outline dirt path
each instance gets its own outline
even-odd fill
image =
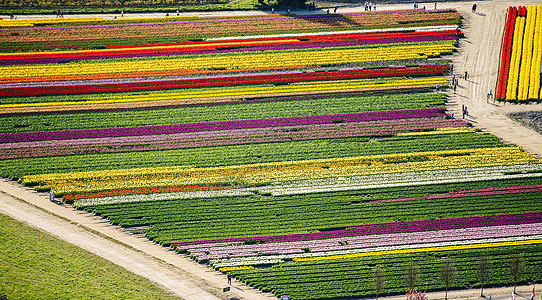
[[[512,112],[542,110],[542,104],[524,104],[518,105],[493,102],[487,103],[486,95],[491,90],[494,95],[499,65],[501,47],[507,8],[512,4],[508,1],[486,1],[478,3],[477,13],[471,12],[471,7],[474,2],[460,4],[457,8],[464,18],[464,24],[463,28],[466,38],[461,40],[458,52],[452,59],[456,76],[463,76],[464,72],[468,72],[468,80],[460,79],[457,94],[450,93],[450,100],[447,106],[448,110],[454,113],[456,117],[461,117],[461,105],[467,105],[470,114],[466,119],[482,130],[492,133],[505,142],[522,146],[527,152],[537,155],[538,158],[542,158],[542,135],[533,130],[514,121],[506,115]],[[540,1],[514,1],[512,5],[519,5],[540,4]]]
[[[99,217],[92,214],[74,209],[72,206],[61,203],[54,203],[49,201],[46,193],[39,193],[29,188],[23,187],[16,182],[5,179],[0,179],[0,212],[29,225],[105,258],[137,274],[155,282],[183,298],[187,300],[205,300],[228,299],[233,296],[242,299],[275,299],[272,295],[263,293],[234,280],[232,281],[233,287],[230,292],[224,294],[221,290],[228,286],[226,278],[223,274],[211,268],[197,263],[185,255],[179,254],[169,248],[161,246],[150,241],[143,237],[129,233]]]
[[[227,299],[234,297],[241,299],[277,299],[272,295],[256,290],[234,280],[232,292],[222,293],[221,289],[227,286],[225,276],[211,268],[198,264],[186,256],[178,254],[168,248],[157,245],[140,236],[126,232],[102,219],[91,214],[76,210],[68,205],[50,203],[46,193],[38,193],[9,180],[0,179],[0,212],[108,259],[133,272],[160,284],[185,299]],[[450,91],[450,101],[446,108],[457,117],[461,117],[461,105],[467,105],[469,112],[467,119],[476,126],[497,136],[506,142],[522,146],[525,150],[542,158],[542,135],[511,120],[506,115],[511,112],[537,110],[542,110],[542,104],[532,105],[518,105],[491,103],[486,103],[486,93],[494,89],[499,63],[500,49],[507,7],[512,4],[508,1],[496,0],[494,1],[478,1],[478,14],[471,13],[472,2],[450,3],[438,3],[438,8],[456,8],[464,17],[464,29],[466,39],[462,39],[457,53],[452,56],[454,71],[458,75],[468,71],[469,77],[467,81],[461,79],[456,94]],[[453,291],[447,294],[449,299],[478,299],[480,290]],[[492,295],[493,299],[511,299],[511,288],[486,289],[485,295]],[[532,286],[518,287],[520,295],[517,299],[529,299]],[[411,8],[410,4],[406,5],[384,5],[377,7],[380,10]],[[342,13],[362,11],[363,7],[341,7],[337,12]],[[430,299],[444,299],[444,292],[428,294]],[[513,5],[539,4],[539,1],[514,1]],[[432,3],[420,3],[420,7],[434,8]],[[404,296],[384,298],[389,300],[404,299]],[[237,12],[237,14],[248,14],[254,12]],[[231,15],[236,13],[226,12]]]

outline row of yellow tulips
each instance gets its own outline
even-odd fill
[[[508,81],[506,94],[506,98],[512,100],[517,100],[517,94],[519,75],[520,66],[521,58],[521,50],[523,42],[523,34],[525,26],[525,17],[517,17],[514,32],[514,37],[512,47],[512,52],[510,66],[510,71]]]
[[[208,70],[225,69],[229,70],[259,68],[274,69],[292,66],[313,66],[375,61],[423,58],[439,55],[443,53],[450,53],[456,47],[451,43],[449,44],[400,46],[367,48],[363,49],[349,49],[283,52],[279,53],[269,53],[242,55],[223,55],[210,58],[206,56],[202,57],[188,57],[169,59],[139,60],[133,60],[110,62],[81,62],[59,65],[21,66],[12,66],[0,67],[0,78],[4,78],[4,82],[10,82],[9,78],[13,78],[13,82],[22,77],[34,77],[37,82],[40,76],[64,76],[68,75],[143,72],[162,70]]]
[[[421,171],[439,170],[525,164],[536,164],[540,162],[533,156],[525,152],[519,147],[504,147],[500,148],[489,148],[411,153],[367,156],[267,163],[219,167],[193,168],[188,166],[95,171],[89,172],[34,175],[22,177],[21,182],[25,184],[35,184],[42,188],[54,187],[58,192],[65,193],[94,191],[123,188],[132,188],[174,185],[194,185],[223,184],[248,186],[268,183],[312,179]]]
[[[420,248],[389,250],[348,254],[301,258],[294,258],[293,260],[297,262],[308,261],[316,261],[338,259],[358,258],[361,257],[375,256],[399,254],[405,254],[429,252],[446,251],[456,251],[472,249],[480,249],[501,247],[516,246],[529,245],[542,244],[542,239],[535,239],[533,240],[523,240],[517,241],[497,242],[489,243],[471,244],[447,246],[441,246]]]
[[[340,81],[298,84],[293,84],[286,86],[273,86],[217,89],[188,91],[181,93],[163,93],[97,98],[90,98],[86,101],[41,102],[35,103],[26,103],[0,104],[0,108],[14,108],[33,107],[54,106],[87,105],[138,102],[176,100],[186,100],[179,103],[197,101],[189,101],[204,98],[238,98],[238,97],[262,95],[269,96],[278,94],[307,93],[339,90],[382,89],[397,87],[418,86],[433,86],[440,85],[443,87],[447,86],[449,80],[442,78],[423,78],[405,79],[375,80],[362,80]]]
[[[526,17],[518,17],[515,24],[509,75],[507,84],[506,95],[506,100],[514,100],[523,101],[540,99],[540,93],[541,89],[540,82],[540,72],[542,57],[542,5],[531,5],[528,8]]]

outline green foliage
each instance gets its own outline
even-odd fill
[[[72,172],[131,168],[176,166],[181,165],[198,167],[223,166],[272,162],[359,156],[444,150],[501,147],[505,146],[494,136],[489,134],[473,133],[462,133],[427,135],[418,137],[408,136],[395,136],[391,137],[324,139],[297,141],[288,141],[272,143],[259,143],[239,145],[146,151],[90,154],[67,156],[55,156],[31,158],[7,159],[0,161],[1,176],[15,178],[31,174]]]
[[[511,284],[507,266],[510,259],[517,251],[523,251],[528,265],[532,266],[527,272],[526,276],[534,281],[542,281],[542,244],[534,246],[506,247],[493,248],[488,251],[483,249],[394,255],[372,256],[357,258],[322,261],[298,262],[294,264],[286,263],[263,269],[232,271],[235,277],[252,286],[268,289],[276,294],[288,294],[294,299],[310,300],[315,299],[337,299],[343,297],[366,298],[375,296],[372,280],[373,266],[379,265],[386,270],[386,289],[382,295],[393,295],[404,294],[406,287],[403,280],[405,267],[410,261],[419,266],[420,274],[420,286],[427,287],[428,291],[433,291],[445,289],[438,276],[442,261],[442,257],[450,257],[457,269],[457,277],[455,282],[450,285],[450,289],[458,289],[470,287],[477,282],[475,272],[477,260],[481,252],[486,251],[495,261],[495,276],[488,282],[488,286],[503,286]]]
[[[378,111],[443,107],[446,100],[445,94],[393,94],[336,96],[322,97],[311,95],[301,97],[264,99],[260,102],[245,102],[215,105],[190,106],[171,108],[135,110],[119,110],[95,112],[85,112],[0,116],[0,133],[31,132],[84,129],[166,125],[186,123],[208,122],[291,117],[334,114],[371,112]],[[97,95],[71,95],[62,96],[36,97],[39,98],[59,97],[68,101],[80,101]],[[23,101],[42,102],[42,99],[24,99]],[[167,92],[183,92],[174,89]],[[100,97],[109,96],[105,94]]]
[[[0,258],[2,269],[0,273],[0,281],[1,291],[7,299],[150,299],[179,299],[161,290],[152,283],[98,256],[32,228],[0,213]]]
[[[481,187],[491,187],[494,182],[472,182],[474,183],[438,184],[425,186],[384,188],[342,192],[269,197],[253,196],[246,196],[215,198],[205,198],[113,204],[90,206],[85,209],[98,214],[121,226],[151,226],[146,232],[148,237],[159,243],[164,244],[180,241],[247,236],[255,236],[312,232],[352,225],[404,221],[498,214],[521,213],[535,211],[542,203],[542,192],[525,194],[514,194],[397,202],[387,203],[362,203],[368,199],[398,198],[447,193],[453,190],[467,189],[471,186]],[[501,186],[514,185],[519,182],[530,183],[539,182],[540,178],[500,181]]]

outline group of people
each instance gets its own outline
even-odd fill
[[[59,9],[58,8],[57,15],[56,17],[59,18],[63,18],[64,16],[63,10]]]
[[[414,2],[414,9],[418,9],[419,8],[419,4],[416,2]],[[424,5],[423,10],[425,10],[425,6]]]
[[[368,2],[367,1],[364,3],[364,7],[365,11],[370,11],[372,10],[376,11],[376,3]]]
[[[309,4],[309,11],[314,11],[315,9],[315,4],[316,3],[312,2],[310,3]]]

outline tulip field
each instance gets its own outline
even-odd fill
[[[535,101],[540,101],[541,97],[542,51],[542,5],[532,5],[528,7],[522,6],[509,8],[501,54],[501,62],[498,81],[497,85],[496,98],[502,100],[518,102]]]
[[[91,18],[43,21],[5,20],[0,26],[0,174],[44,193],[54,189],[57,198],[82,210],[89,211],[192,259],[278,297],[287,294],[292,299],[355,299],[375,296],[372,280],[375,266],[381,266],[387,277],[382,295],[405,294],[404,274],[409,261],[420,267],[420,289],[445,290],[437,275],[444,258],[451,258],[458,272],[451,289],[479,287],[476,270],[480,256],[487,255],[492,259],[492,274],[485,286],[513,285],[508,269],[510,259],[520,252],[526,267],[520,282],[542,282],[542,162],[516,145],[509,145],[445,110],[450,67],[448,55],[455,51],[461,36],[461,16],[454,10],[400,10],[359,13],[298,16],[276,14],[245,17],[196,17],[106,20]],[[511,54],[506,80],[519,75],[517,90],[531,92],[516,59]],[[536,37],[536,26],[531,19],[527,25]],[[530,13],[527,18],[542,20],[542,14]]]

